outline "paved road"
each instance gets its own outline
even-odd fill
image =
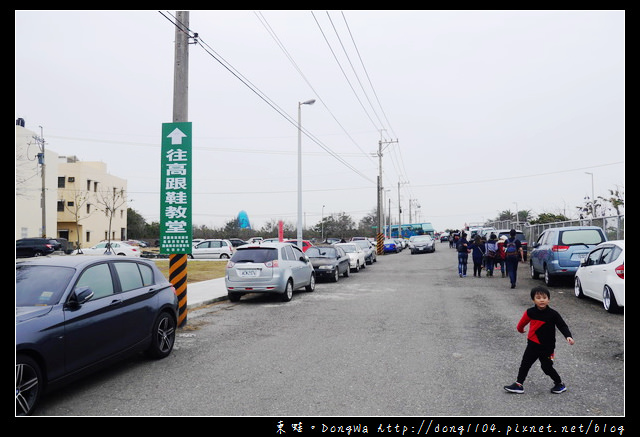
[[[188,325],[180,330],[174,353],[167,359],[152,363],[139,356],[45,398],[37,415],[158,416],[296,416],[331,417],[338,416],[467,417],[471,416],[546,417],[600,417],[624,415],[624,316],[607,314],[598,302],[575,299],[570,284],[553,287],[551,305],[563,314],[577,342],[571,347],[558,336],[556,367],[569,388],[561,395],[550,394],[551,380],[534,364],[523,395],[508,394],[501,388],[514,380],[527,338],[514,329],[523,311],[532,304],[527,291],[543,282],[529,279],[526,264],[521,264],[517,289],[510,289],[508,280],[498,276],[491,278],[457,277],[455,253],[444,242],[434,254],[411,255],[408,251],[380,257],[377,263],[336,283],[319,283],[314,293],[296,292],[291,303],[249,294],[238,303],[222,302],[190,311]]]

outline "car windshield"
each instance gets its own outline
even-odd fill
[[[43,266],[18,265],[16,268],[16,306],[39,306],[54,305],[58,303],[70,280],[74,273],[74,269],[65,267]]]
[[[266,263],[278,259],[278,248],[271,248],[263,247],[257,248],[251,247],[253,248],[238,248],[234,255],[232,256],[231,261],[235,263],[251,262],[256,263]]]
[[[602,235],[598,230],[594,229],[581,229],[579,230],[572,230],[562,231],[560,234],[560,238],[559,245],[596,245],[601,243],[605,241]]]
[[[306,255],[310,258],[336,258],[336,252],[335,248],[321,247],[311,247],[307,250]]]
[[[352,244],[347,244],[345,245],[341,245],[341,246],[347,254],[348,253],[352,253],[357,252],[356,246]]]
[[[413,242],[424,241],[429,241],[430,239],[430,237],[426,236],[417,236],[412,239]]]

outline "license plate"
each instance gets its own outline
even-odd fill
[[[258,274],[257,270],[240,270],[239,272],[241,277],[256,277]]]

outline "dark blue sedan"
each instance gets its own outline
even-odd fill
[[[132,353],[144,351],[152,358],[164,358],[171,353],[175,342],[178,303],[174,288],[152,261],[127,257],[74,255],[68,256],[42,257],[16,262],[16,415],[28,415],[33,412],[42,394],[51,389]]]

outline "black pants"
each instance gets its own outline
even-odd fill
[[[541,368],[545,374],[549,376],[555,384],[559,384],[562,382],[559,375],[553,366],[554,353],[553,349],[548,348],[529,341],[523,355],[516,381],[521,384],[523,384],[531,367],[535,362],[536,360],[540,360]]]

